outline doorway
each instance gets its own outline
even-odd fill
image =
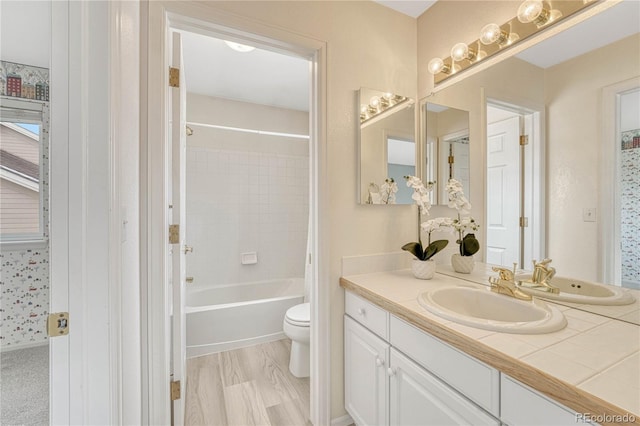
[[[172,286],[180,285],[183,277],[175,273],[184,267],[186,286],[173,297],[184,295],[182,306],[174,306],[174,313],[183,312],[187,361],[182,380],[185,384],[185,422],[206,424],[297,423],[309,420],[309,378],[293,376],[288,368],[292,343],[283,332],[284,315],[288,310],[309,300],[310,269],[306,267],[308,255],[310,149],[309,140],[310,64],[309,59],[180,29],[172,37],[181,39],[180,92],[185,89],[185,118],[172,119],[172,136],[179,126],[177,140],[185,137],[184,146],[172,150],[173,182],[171,186],[173,222],[185,228],[184,245],[171,245],[172,257],[185,257],[182,268],[173,260]],[[182,202],[174,193],[184,190],[184,215],[176,213]],[[173,339],[174,357],[183,356],[175,348],[182,340]],[[210,380],[201,379],[213,371]],[[177,175],[185,182],[176,182]]]
[[[487,104],[486,210],[487,234],[485,250],[487,263],[511,267],[515,264],[522,269],[530,268],[534,259],[541,260],[544,256],[544,163],[540,113],[524,107],[490,100]]]
[[[167,245],[169,218],[167,208],[169,201],[168,183],[170,174],[166,166],[170,150],[166,112],[169,107],[170,97],[168,93],[169,68],[166,59],[168,55],[171,29],[194,32],[282,53],[306,58],[309,62],[311,100],[309,113],[310,159],[310,210],[311,231],[310,266],[312,279],[310,291],[311,305],[311,372],[310,391],[311,399],[310,416],[314,424],[329,423],[329,359],[317,357],[314,349],[326,345],[329,337],[328,328],[323,320],[328,310],[328,295],[325,287],[316,283],[326,280],[327,269],[324,265],[326,248],[321,237],[326,226],[319,212],[325,209],[325,198],[320,190],[326,178],[325,149],[325,73],[326,44],[237,17],[231,18],[222,12],[198,4],[168,3],[161,6],[152,2],[149,6],[149,87],[157,89],[148,91],[148,125],[146,129],[147,146],[143,150],[144,161],[148,160],[147,176],[148,204],[146,208],[147,251],[144,256],[147,273],[144,298],[148,301],[148,314],[144,328],[149,346],[144,350],[147,361],[146,370],[148,377],[144,391],[149,392],[145,398],[150,403],[142,410],[149,423],[167,423],[170,418],[169,384],[170,378],[168,343],[169,288],[168,277],[169,250]],[[162,281],[164,286],[151,285]]]

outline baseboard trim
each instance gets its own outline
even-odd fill
[[[37,342],[33,342],[21,344],[14,344],[6,346],[2,346],[0,349],[0,353],[8,352],[16,350],[31,348],[36,347],[48,345],[49,343],[48,339],[41,341]]]
[[[187,346],[187,358],[191,358],[201,356],[232,350],[264,343],[272,342],[286,338],[286,335],[282,332],[251,338],[238,340],[234,341],[200,345]]]
[[[353,420],[349,414],[345,414],[344,416],[336,418],[331,420],[331,426],[348,426],[354,424]]]

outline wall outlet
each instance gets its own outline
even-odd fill
[[[586,222],[596,222],[596,208],[584,208],[583,211],[583,221]]]

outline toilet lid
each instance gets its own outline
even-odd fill
[[[292,307],[287,310],[285,317],[288,322],[294,325],[303,326],[309,326],[310,320],[310,303],[304,303]]]

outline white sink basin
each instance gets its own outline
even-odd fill
[[[492,292],[488,289],[482,289],[467,287],[446,287],[425,292],[418,296],[418,301],[421,306],[430,312],[443,318],[462,324],[478,328],[509,333],[526,334],[541,334],[556,331],[565,327],[567,322],[563,314],[556,308],[551,306],[540,300],[525,301]]]
[[[604,305],[627,305],[635,302],[634,296],[625,289],[619,287],[606,285],[563,277],[555,276],[549,282],[551,285],[558,288],[560,292],[556,294],[524,286],[520,286],[521,291],[534,296],[551,300],[570,302],[581,304]],[[530,275],[516,276],[516,281],[524,281],[532,279]]]

